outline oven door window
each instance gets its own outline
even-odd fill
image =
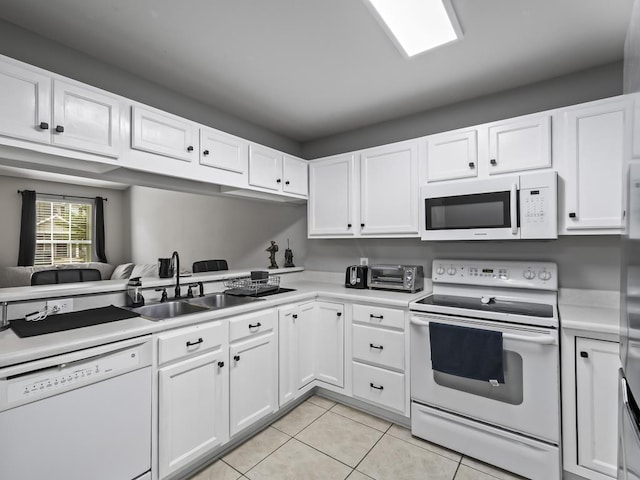
[[[488,228],[511,228],[510,211],[510,191],[502,191],[494,192],[425,199],[426,230],[446,230]]]
[[[523,358],[517,353],[509,350],[505,350],[503,359],[504,365],[504,375],[505,383],[497,386],[492,386],[489,382],[461,377],[437,371],[433,371],[433,377],[435,382],[441,386],[480,396],[497,401],[514,405],[520,405],[523,401]]]

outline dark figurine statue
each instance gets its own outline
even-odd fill
[[[293,253],[291,249],[290,250],[289,239],[287,239],[287,249],[285,249],[284,258],[285,258],[285,262],[284,267],[286,268],[295,267],[294,263],[293,262]]]
[[[270,253],[269,258],[270,262],[270,266],[268,268],[272,269],[276,269],[279,268],[276,262],[276,258],[275,257],[277,251],[278,253],[279,248],[275,241],[271,240],[271,245],[265,250]]]

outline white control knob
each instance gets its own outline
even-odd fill
[[[445,273],[445,270],[443,266],[438,266],[436,270],[436,273],[439,275],[441,275]]]
[[[523,275],[525,279],[530,280],[534,278],[535,278],[535,272],[529,269],[524,271]]]
[[[487,304],[492,303],[490,302],[494,301],[494,298],[489,296],[482,296],[481,299],[481,303],[486,305]]]
[[[449,268],[447,272],[449,276],[450,275],[455,275],[457,270],[456,269],[456,268],[452,266],[452,267]]]
[[[545,281],[549,280],[552,276],[551,272],[544,270],[540,272],[539,271],[538,277],[541,279],[539,280]]]

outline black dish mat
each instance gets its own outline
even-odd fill
[[[111,305],[107,307],[102,307],[73,312],[51,315],[43,320],[37,321],[27,321],[22,319],[10,321],[10,328],[21,338],[34,336],[63,331],[106,323],[137,317],[140,314],[115,306]]]

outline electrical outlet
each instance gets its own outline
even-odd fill
[[[365,265],[365,266],[369,264],[368,259],[367,257],[361,257],[360,260],[360,265]]]
[[[51,300],[47,301],[46,308],[47,306],[47,311],[51,314],[70,312],[73,310],[73,299],[69,298],[67,299]]]

